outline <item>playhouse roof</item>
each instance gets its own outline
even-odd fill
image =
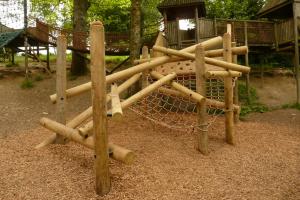
[[[167,14],[168,20],[173,20],[177,18],[194,18],[195,12],[192,10],[190,9],[197,7],[198,9],[198,13],[199,17],[203,17],[206,15],[205,2],[204,0],[164,0],[159,4],[157,8],[161,13],[166,12]]]
[[[205,3],[204,2],[204,0],[165,0],[159,4],[158,7],[159,9],[162,8],[176,7],[193,6],[201,4]]]
[[[292,3],[295,1],[293,0],[268,0],[263,8],[258,12],[258,16],[262,18],[287,18],[292,16],[293,14]]]

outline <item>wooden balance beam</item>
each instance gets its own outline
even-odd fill
[[[161,56],[163,57],[158,57],[152,60],[151,62],[145,63],[140,64],[125,70],[106,76],[106,83],[109,84],[118,80],[121,80],[125,78],[129,77],[133,75],[153,68],[169,62],[171,58],[170,56]],[[66,90],[66,93],[67,97],[70,97],[78,95],[91,89],[91,82],[89,82]],[[206,49],[210,49],[222,45],[222,37],[219,36],[201,43]],[[195,49],[198,44],[186,48],[179,51],[184,52],[191,53],[195,52]],[[54,94],[50,96],[51,101],[55,103],[57,96],[58,95]]]

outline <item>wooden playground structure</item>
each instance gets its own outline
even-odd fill
[[[231,25],[227,25],[227,31],[223,37],[219,36],[181,50],[170,49],[162,45],[165,39],[160,33],[153,49],[153,56],[149,57],[148,47],[143,47],[143,54],[141,60],[136,61],[138,64],[128,69],[109,75],[105,74],[105,53],[104,28],[101,22],[93,22],[90,29],[91,51],[91,82],[68,89],[66,89],[66,60],[67,40],[65,36],[59,36],[57,42],[58,52],[57,65],[62,66],[57,69],[57,93],[50,96],[51,101],[57,105],[57,117],[56,121],[46,118],[40,119],[40,125],[56,133],[36,147],[43,147],[51,143],[59,143],[63,144],[70,140],[77,142],[95,151],[96,192],[100,195],[106,195],[111,189],[108,162],[109,157],[127,164],[131,164],[135,156],[132,151],[108,141],[107,121],[109,116],[114,120],[121,118],[125,109],[138,106],[149,111],[159,106],[167,96],[168,102],[172,102],[173,108],[169,108],[168,116],[177,115],[181,120],[180,115],[186,116],[184,112],[173,112],[175,107],[182,105],[177,101],[185,101],[195,106],[192,110],[185,108],[196,122],[193,126],[195,139],[195,147],[203,154],[208,154],[208,137],[209,115],[213,114],[207,111],[211,108],[224,110],[225,122],[225,137],[228,144],[237,144],[234,127],[234,123],[238,121],[240,107],[234,97],[235,81],[244,73],[250,73],[250,68],[236,63],[236,55],[244,55],[249,51],[247,46],[238,47],[232,42]],[[65,109],[67,99],[91,90],[92,94],[92,106],[68,122],[66,122]],[[222,86],[217,85],[217,92],[222,87],[224,91],[222,98],[214,98],[206,95],[216,89],[206,84],[213,79],[223,79]],[[119,95],[139,80],[143,89],[121,102]],[[159,93],[158,102],[150,95],[154,93]],[[196,80],[188,79],[192,75]]]

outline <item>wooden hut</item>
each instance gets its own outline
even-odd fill
[[[300,103],[300,77],[299,54],[299,47],[300,15],[300,0],[269,0],[261,10],[259,11],[258,16],[261,18],[265,18],[276,21],[275,26],[275,33],[276,51],[284,51],[293,52],[294,56],[295,68],[297,80],[297,102]]]
[[[174,48],[180,49],[200,41],[199,34],[199,28],[198,19],[206,16],[205,4],[204,0],[165,0],[158,5],[158,9],[162,14],[164,18],[165,30],[166,34],[168,35],[167,39],[170,46]],[[192,20],[195,24],[195,28],[187,30],[181,30],[179,20],[185,19]]]

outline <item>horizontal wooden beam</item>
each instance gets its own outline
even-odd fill
[[[170,62],[171,57],[167,56],[164,56],[156,58],[149,62],[140,64],[122,71],[106,76],[106,80],[107,84],[109,84],[118,80],[120,80],[124,79],[133,75],[158,66],[166,63]],[[78,95],[91,89],[91,82],[90,82],[68,89],[66,92],[67,97]],[[216,37],[201,43],[204,47],[205,49],[218,48],[221,44],[222,46],[222,37]],[[184,52],[191,53],[195,52],[195,51],[197,44],[181,50],[180,51],[180,52]],[[56,94],[54,94],[50,96],[53,102],[57,99]]]
[[[242,75],[242,73],[241,72],[233,71],[229,70],[231,71],[208,71],[205,73],[205,77],[209,79],[210,78],[217,78],[221,77],[219,78],[228,77],[241,77]]]

